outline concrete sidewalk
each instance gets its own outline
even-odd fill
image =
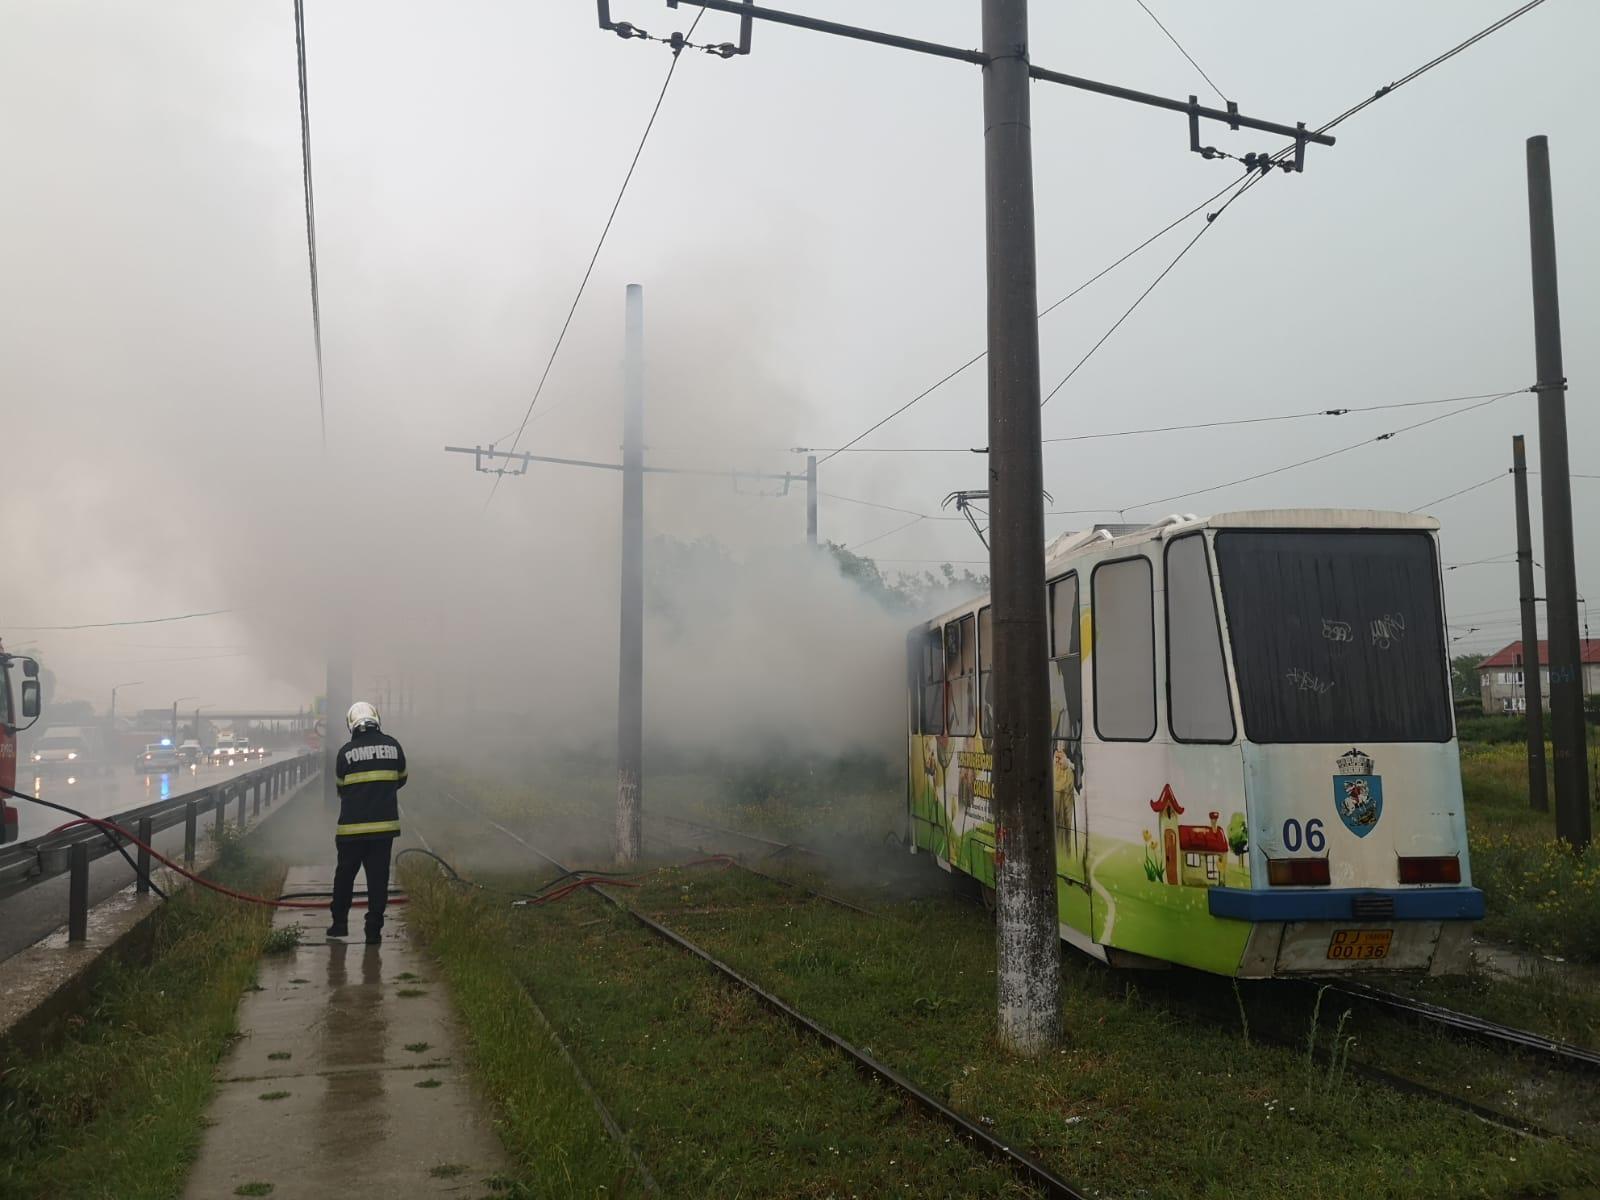
[[[485,1194],[485,1180],[505,1167],[504,1154],[460,1064],[460,1040],[444,989],[425,957],[408,942],[402,906],[389,908],[382,946],[362,944],[360,909],[351,910],[352,941],[327,941],[325,912],[280,910],[274,927],[300,923],[306,935],[296,952],[263,957],[256,991],[247,993],[239,1013],[240,1040],[219,1068],[219,1087],[208,1112],[209,1127],[184,1194],[187,1200],[230,1200],[247,1184],[269,1184],[273,1200]],[[326,890],[332,884],[325,867],[291,869],[284,891]]]

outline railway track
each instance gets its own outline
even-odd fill
[[[989,1152],[1010,1161],[1013,1156],[1048,1173],[1048,1169],[921,1091],[915,1085],[770,993],[676,931],[632,909],[601,888],[596,888],[603,899],[660,937],[701,960],[773,1009],[850,1057],[862,1070],[911,1095],[922,1107],[949,1122]],[[1315,983],[1395,1013],[1466,1036],[1531,1053],[1561,1067],[1590,1071],[1600,1066],[1600,1055],[1529,1031],[1501,1025],[1354,981],[1335,979]],[[1439,1103],[1520,1135],[1567,1141],[1560,1132],[1372,1064],[1352,1060],[1343,1067],[1348,1073],[1390,1090]],[[769,849],[769,856],[796,848],[822,861],[829,856],[808,848],[797,848],[772,838],[674,817],[656,818],[673,827],[738,838]],[[560,871],[568,867],[520,835],[449,795],[452,803]],[[876,917],[882,914],[736,861],[738,868],[849,910]],[[1079,1195],[1066,1180],[1057,1180],[1045,1189],[1049,1195]],[[1261,1037],[1286,1050],[1303,1050],[1303,1044],[1296,1038]],[[712,849],[703,842],[679,843],[680,848]],[[1045,1187],[1026,1173],[1031,1167],[1021,1166],[1018,1173]]]
[[[1358,980],[1334,978],[1317,980],[1319,986],[1424,1024],[1479,1041],[1533,1054],[1558,1067],[1586,1073],[1600,1073],[1600,1053],[1531,1031],[1501,1024],[1473,1014],[1456,1011],[1427,1001],[1382,989]]]
[[[895,1091],[928,1115],[946,1123],[973,1146],[1012,1170],[1019,1179],[1038,1190],[1042,1195],[1069,1200],[1088,1200],[1088,1194],[1050,1169],[1045,1164],[936,1098],[905,1076],[804,1013],[669,926],[624,904],[600,883],[590,888],[600,899],[658,937],[701,962],[806,1033],[841,1053],[862,1073]],[[572,869],[535,843],[447,793],[442,793],[454,804],[516,844],[543,863],[565,873]]]
[[[1600,1073],[1600,1053],[1535,1032],[1498,1023],[1473,1014],[1455,1010],[1349,978],[1328,975],[1308,982],[1389,1012],[1464,1037],[1530,1054],[1558,1068],[1587,1073]],[[792,849],[826,862],[827,854],[810,848],[793,846],[759,835],[683,819],[656,815],[657,819],[711,833],[736,837],[773,848],[773,855]],[[767,879],[801,889],[828,902],[875,916],[880,915],[854,904],[739,863],[741,867]],[[1399,1085],[1410,1081],[1380,1071],[1381,1081]],[[1478,1116],[1487,1111],[1464,1101]]]

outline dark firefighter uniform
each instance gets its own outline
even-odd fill
[[[331,912],[334,927],[341,930],[345,926],[358,870],[365,874],[368,899],[365,926],[369,941],[375,940],[382,928],[386,906],[392,844],[400,831],[397,793],[408,779],[405,753],[397,740],[375,728],[356,733],[337,755],[336,768],[340,811],[336,834],[337,858]]]

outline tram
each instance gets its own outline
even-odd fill
[[[1046,550],[1051,762],[1059,929],[1068,944],[1116,966],[1176,964],[1244,978],[1354,971],[1454,973],[1466,970],[1471,923],[1484,914],[1482,891],[1472,887],[1451,696],[1436,520],[1411,514],[1343,509],[1244,511],[1202,517],[1175,514],[1147,527],[1102,527],[1056,539]],[[908,641],[908,807],[912,850],[994,887],[990,606],[983,596],[912,629]]]

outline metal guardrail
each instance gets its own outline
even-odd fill
[[[242,831],[251,815],[257,815],[290,790],[320,774],[322,755],[307,753],[251,770],[200,789],[105,817],[150,846],[156,834],[181,824],[184,828],[183,863],[194,865],[200,818],[209,813],[219,836],[227,828],[229,807],[236,807],[236,826]],[[0,901],[59,875],[69,873],[68,924],[70,941],[85,941],[87,934],[89,867],[93,860],[118,852],[111,841],[130,848],[128,840],[96,826],[85,825],[0,848]],[[149,891],[151,860],[146,850],[133,848],[137,863],[136,890],[142,894]]]

